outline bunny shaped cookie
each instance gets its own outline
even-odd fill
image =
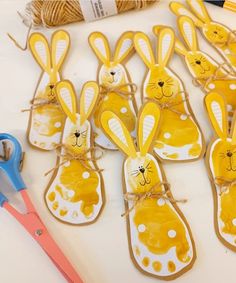
[[[230,249],[236,251],[236,188],[236,130],[235,117],[231,128],[230,135],[229,132],[227,113],[227,105],[224,97],[215,92],[210,92],[205,98],[205,103],[210,121],[215,132],[215,136],[209,145],[207,153],[206,160],[209,176],[211,181],[214,198],[214,218],[216,234],[221,242]]]
[[[236,72],[236,34],[231,29],[220,23],[212,21],[204,4],[202,0],[186,0],[191,9],[191,11],[186,7],[182,4],[178,2],[171,2],[170,9],[177,15],[184,15],[190,17],[194,21],[194,25],[200,29],[202,33],[205,38],[211,45],[217,49],[219,53],[223,56],[228,63],[231,64]]]
[[[84,85],[81,93],[80,102],[79,114],[77,114],[76,97],[73,85],[68,81],[61,81],[56,86],[56,92],[61,106],[67,117],[62,137],[61,151],[58,163],[59,165],[52,178],[45,193],[45,200],[48,207],[53,216],[66,223],[78,225],[81,224],[88,224],[94,222],[100,213],[104,203],[103,181],[102,176],[94,160],[94,154],[91,150],[93,147],[93,139],[90,122],[88,120],[95,108],[99,93],[98,85],[94,82],[88,82]]]
[[[32,33],[29,39],[29,47],[33,56],[41,68],[42,72],[40,77],[32,104],[28,130],[28,136],[30,144],[40,149],[47,150],[52,150],[55,144],[60,142],[65,116],[56,100],[55,85],[61,78],[60,70],[68,52],[70,44],[70,39],[69,35],[66,31],[60,30],[53,33],[51,40],[51,46],[50,48],[46,38],[40,33]]]
[[[131,258],[138,269],[142,272],[148,275],[167,280],[176,278],[191,268],[196,258],[195,248],[190,229],[183,215],[177,206],[170,192],[162,167],[150,152],[151,148],[159,127],[161,111],[158,105],[154,102],[146,102],[143,106],[139,113],[138,122],[137,146],[139,150],[137,152],[135,143],[130,134],[129,130],[117,115],[110,111],[103,112],[101,116],[101,124],[103,129],[106,134],[118,147],[121,151],[127,155],[123,165],[123,188],[125,200],[128,238]]]
[[[187,45],[188,49],[179,41],[181,40],[176,39],[175,49],[177,53],[184,57],[185,63],[191,74],[197,81],[202,87],[205,92],[214,91],[224,95],[227,101],[229,114],[230,119],[232,119],[233,113],[236,108],[236,102],[235,98],[236,88],[236,77],[231,75],[227,69],[224,66],[220,67],[220,64],[213,59],[207,54],[199,50],[198,41],[195,27],[193,21],[188,17],[184,16],[180,16],[177,20],[180,33],[181,33],[183,38]]]
[[[100,62],[100,65],[98,71],[98,82],[105,91],[103,96],[101,96],[97,107],[94,113],[94,122],[96,135],[95,140],[96,144],[104,148],[113,150],[117,148],[106,138],[101,129],[100,120],[100,116],[103,111],[110,110],[117,114],[120,118],[125,123],[132,135],[135,135],[136,117],[137,108],[134,96],[133,97],[134,92],[130,77],[123,63],[134,53],[133,38],[133,32],[128,31],[121,35],[117,42],[114,54],[112,58],[110,47],[107,39],[104,34],[97,32],[93,32],[89,37],[89,43]]]
[[[136,33],[134,39],[135,49],[149,69],[145,78],[143,86],[143,99],[153,99],[159,104],[162,109],[162,126],[154,146],[154,151],[161,160],[182,161],[187,161],[199,159],[203,154],[205,150],[205,144],[203,136],[196,120],[194,116],[186,95],[184,86],[179,77],[168,68],[168,62],[172,56],[175,40],[175,36],[173,30],[167,27],[163,27],[158,34],[158,63],[156,63],[149,38],[144,33],[140,32]]]

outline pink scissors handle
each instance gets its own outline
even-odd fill
[[[21,214],[13,207],[7,202],[4,202],[3,207],[15,218],[16,218],[39,244],[51,259],[56,266],[68,282],[73,283],[83,283],[83,282],[79,275],[65,256],[59,247],[50,235],[47,229],[36,212],[34,207],[25,189],[20,192],[25,203],[27,210],[27,214]]]

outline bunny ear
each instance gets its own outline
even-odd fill
[[[206,23],[211,21],[211,19],[205,6],[202,0],[187,0],[187,2],[191,9],[197,16],[202,21]]]
[[[38,63],[42,69],[48,73],[51,71],[51,62],[50,51],[47,39],[46,40],[45,36],[39,33],[32,33],[29,39],[29,47],[35,59]]]
[[[167,64],[173,53],[174,48],[175,38],[174,31],[170,28],[164,28],[159,32],[158,49],[158,62],[161,66],[165,67]]]
[[[184,56],[188,53],[188,51],[182,42],[177,38],[175,38],[175,49],[176,53],[177,53]]]
[[[147,154],[155,137],[156,136],[159,124],[161,112],[160,108],[156,103],[152,102],[147,102],[143,107],[140,113],[138,126],[138,143],[142,157],[143,156]]]
[[[98,100],[99,88],[96,82],[91,81],[85,83],[82,90],[80,100],[80,111],[81,119],[80,123],[82,126],[84,122],[89,118],[93,111]]]
[[[101,124],[104,131],[107,136],[127,155],[134,158],[136,157],[136,150],[132,139],[130,134],[128,130],[121,120],[113,112],[109,111],[104,111],[101,115]]]
[[[102,33],[98,32],[94,32],[90,34],[89,39],[89,43],[91,47],[100,61],[106,65],[109,65],[110,61],[111,55],[109,44],[107,38]]]
[[[60,30],[53,33],[51,43],[52,41],[52,48],[51,52],[52,60],[52,65],[58,72],[62,65],[65,58],[68,52],[70,45],[70,38],[69,34],[65,31],[64,30]]]
[[[199,49],[198,44],[196,29],[192,20],[188,17],[184,16],[180,16],[177,21],[180,32],[182,35],[187,45],[191,51],[196,51]]]
[[[236,112],[234,112],[234,113],[231,125],[231,132],[230,134],[232,138],[232,144],[235,145],[236,145]]]
[[[213,92],[212,92],[205,96],[205,104],[208,114],[209,118],[217,136],[223,139],[226,139],[228,134],[228,117],[227,113],[226,104],[224,97],[217,93]]]
[[[153,26],[152,30],[154,34],[154,35],[159,36],[159,34],[162,29],[167,27],[168,26],[160,25],[155,25],[157,26]]]
[[[150,41],[148,37],[148,36],[141,32],[139,32],[135,34],[134,38],[134,42],[135,48],[137,52],[147,66],[149,68],[151,68],[154,64],[155,66],[155,61],[151,45]]]
[[[70,119],[73,123],[76,123],[76,100],[76,96],[74,88],[71,82],[67,80],[63,80],[65,81],[60,81],[60,82],[56,84],[56,91],[58,100],[60,103],[62,108],[65,113]]]
[[[171,1],[169,8],[170,6],[171,11],[178,16],[182,16],[181,15],[190,17],[194,22],[196,26],[201,27],[203,26],[203,22],[199,19],[189,10],[182,4],[178,2],[173,1],[172,3]]]
[[[114,62],[119,63],[126,59],[128,55],[130,55],[134,52],[134,48],[133,41],[134,33],[132,32],[125,32],[119,39],[118,41],[115,49]]]

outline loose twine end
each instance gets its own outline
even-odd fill
[[[4,161],[8,161],[10,159],[11,151],[10,146],[9,148],[6,141],[2,141],[3,150],[3,154],[0,155],[0,159]]]
[[[19,44],[19,42],[9,33],[7,33],[7,35],[10,39],[16,46],[18,48],[23,51],[26,51],[28,48],[28,39],[32,28],[32,24],[31,24],[28,29],[27,35],[26,37],[25,44],[23,46]],[[20,14],[19,11],[18,14]]]

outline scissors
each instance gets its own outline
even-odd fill
[[[3,153],[0,157],[0,168],[8,177],[13,187],[16,191],[20,193],[26,208],[27,212],[23,214],[18,211],[12,206],[9,203],[7,198],[0,191],[0,206],[8,211],[30,234],[38,243],[50,258],[68,282],[77,283],[84,283],[80,277],[71,264],[65,256],[59,247],[50,235],[35,209],[33,204],[30,199],[27,193],[25,184],[20,174],[20,169],[22,154],[22,149],[20,144],[16,138],[11,135],[3,133],[4,134],[0,134],[0,142],[3,146]],[[10,144],[10,147],[7,145]]]

